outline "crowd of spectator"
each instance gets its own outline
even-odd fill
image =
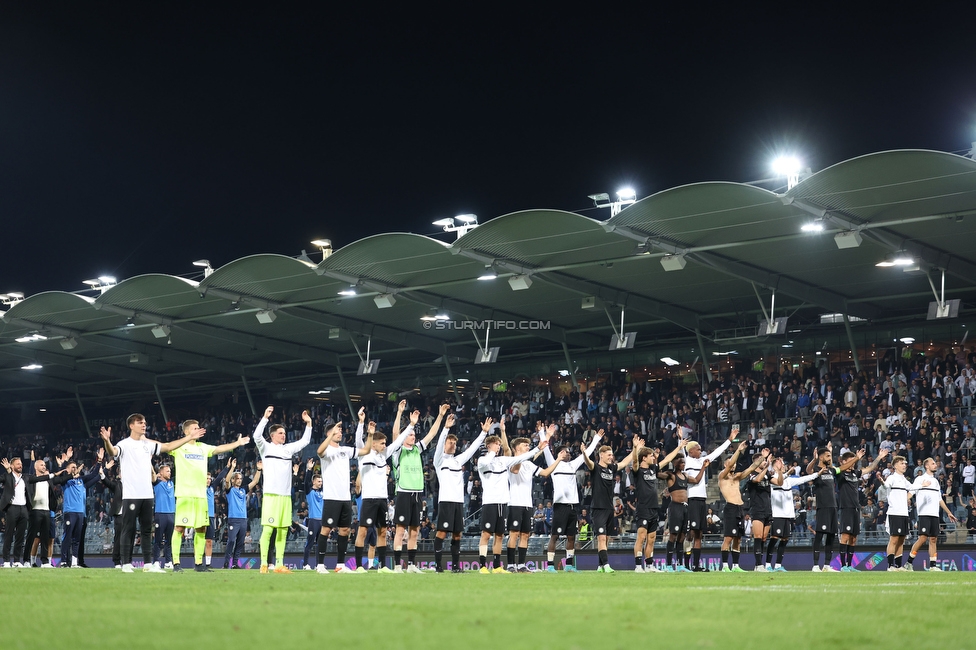
[[[920,472],[923,458],[935,457],[947,504],[965,518],[976,503],[972,501],[976,471],[972,461],[974,438],[970,420],[973,397],[976,392],[976,352],[965,351],[926,356],[889,354],[874,370],[832,369],[825,363],[754,370],[745,374],[724,374],[702,384],[626,374],[608,374],[584,388],[554,391],[545,383],[466,392],[462,397],[413,395],[408,408],[421,410],[420,432],[430,428],[442,399],[449,402],[458,420],[453,431],[459,438],[459,449],[476,437],[484,418],[507,418],[509,437],[536,437],[537,422],[557,423],[559,441],[576,449],[601,430],[619,458],[630,452],[635,435],[670,452],[681,436],[692,437],[708,448],[728,436],[731,427],[738,426],[751,445],[739,462],[748,466],[752,455],[767,446],[790,465],[806,466],[818,446],[831,442],[837,457],[846,450],[866,449],[862,464],[868,466],[882,449],[907,458],[914,472]],[[292,441],[302,434],[301,411],[307,407],[312,417],[313,442],[293,464],[296,521],[291,536],[300,537],[307,475],[318,470],[314,451],[327,429],[338,421],[344,422],[345,444],[351,444],[355,425],[346,405],[317,402],[311,407],[301,404],[279,406],[274,413]],[[53,459],[72,446],[75,460],[90,465],[101,442],[99,438],[70,433],[57,437],[39,434],[0,438],[0,456]],[[198,419],[207,432],[204,442],[219,445],[252,433],[259,417],[239,409],[179,414]],[[875,530],[884,519],[887,496],[882,483],[890,470],[884,463],[877,471],[862,478],[861,493],[865,530]],[[636,499],[629,471],[622,471],[617,477],[615,534],[631,531]],[[534,531],[548,535],[552,515],[550,482],[537,485]],[[88,514],[93,524],[112,527],[106,511],[112,494],[100,485],[89,492]],[[363,404],[380,431],[390,432],[397,402],[378,398]],[[148,437],[166,442],[181,436],[179,421],[148,414]],[[425,454],[425,473],[429,490],[421,536],[429,536],[435,507],[436,481],[431,454]],[[254,474],[257,455],[252,445],[234,452],[237,468],[247,478]],[[474,515],[480,507],[481,483],[467,468],[467,515]],[[807,490],[798,494],[798,530],[802,532],[817,506]],[[223,491],[217,485],[215,510],[220,538],[227,511]],[[584,468],[578,473],[582,508],[588,508],[591,490]],[[248,516],[257,518],[261,500],[260,484],[248,497]],[[710,526],[719,531],[721,507],[716,494]],[[214,474],[231,460],[228,455],[214,459]],[[355,463],[350,481],[356,481]]]

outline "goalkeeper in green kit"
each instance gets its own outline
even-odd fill
[[[173,572],[183,572],[180,563],[180,553],[183,533],[186,528],[194,528],[194,552],[195,568],[199,573],[212,571],[202,563],[206,542],[205,538],[209,520],[207,492],[208,460],[211,456],[227,452],[248,443],[251,439],[240,436],[236,442],[217,446],[208,445],[195,440],[169,452],[173,457],[176,471],[175,484],[176,509],[174,531],[172,537],[172,555],[174,562]],[[200,433],[204,433],[197,420],[188,420],[181,424],[185,435]]]

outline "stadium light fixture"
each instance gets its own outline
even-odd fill
[[[35,370],[43,368],[43,366],[39,364],[33,363],[29,364],[21,367],[22,370]]]
[[[662,357],[660,360],[668,366],[675,366],[680,364],[680,362],[670,357]]]
[[[78,343],[77,338],[73,337],[63,338],[59,343],[63,350],[71,350],[77,347]]]
[[[684,255],[679,254],[677,255],[665,255],[660,261],[662,266],[665,271],[679,271],[684,269],[687,263]]]
[[[205,259],[201,259],[193,262],[192,261],[192,265],[203,268],[204,270],[204,277],[207,278],[215,271],[211,265],[209,260]]]
[[[322,257],[323,261],[329,257],[333,251],[331,239],[318,238],[311,241],[310,243],[320,249],[322,253]]]
[[[355,285],[351,285],[349,288],[339,291],[337,295],[346,296],[356,296],[357,294]]]
[[[475,214],[463,214],[450,218],[445,218],[434,221],[433,225],[441,227],[444,232],[456,233],[458,238],[464,236],[465,234],[479,225]]]
[[[815,220],[810,222],[804,223],[801,227],[802,232],[821,232],[825,229],[822,220]]]
[[[610,201],[610,197],[608,193],[599,193],[587,195],[594,203],[595,207],[602,208],[610,207],[611,213],[611,218],[620,213],[623,208],[636,202],[636,191],[631,187],[627,186],[622,188],[616,192],[617,196],[617,201]]]
[[[513,291],[525,290],[531,287],[532,281],[528,275],[521,274],[513,276],[508,279],[509,284]]]
[[[771,165],[773,173],[778,177],[787,177],[787,182],[788,190],[792,188],[799,183],[799,178],[802,168],[802,163],[797,156],[790,155],[778,156],[773,160]]]
[[[389,293],[381,294],[374,297],[374,302],[379,309],[391,308],[396,304],[396,300],[393,294]]]
[[[884,259],[875,265],[877,267],[910,266],[916,263],[912,255],[903,249],[896,252],[887,254]]]
[[[276,313],[272,310],[259,310],[255,315],[259,323],[264,324],[269,324],[274,322],[276,318]]]

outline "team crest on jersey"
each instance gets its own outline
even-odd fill
[[[271,524],[273,524],[275,520],[274,519],[273,517],[269,517],[268,522]]]
[[[188,518],[186,517],[185,516],[182,520],[183,523],[188,523]]]

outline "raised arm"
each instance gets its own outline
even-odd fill
[[[368,423],[366,433],[368,437],[369,444],[368,445],[364,439],[363,446],[359,448],[356,453],[357,456],[362,457],[372,452],[372,438],[376,430],[376,424],[373,420]]]
[[[838,469],[838,473],[846,472],[854,467],[858,461],[862,459],[865,454],[864,449],[859,449],[853,457],[841,463]]]
[[[306,425],[302,437],[297,441],[290,443],[284,445],[285,450],[292,455],[296,454],[311,442],[312,425],[311,427],[312,420],[307,410],[302,412],[302,419]]]
[[[450,406],[446,403],[439,406],[438,414],[434,422],[427,433],[422,442],[424,448],[427,448],[434,439],[443,421],[445,416],[449,410]]]
[[[261,475],[263,468],[263,461],[258,461],[256,464],[256,470],[251,482],[249,483],[247,491],[249,493],[259,484]]]
[[[705,474],[706,470],[710,463],[710,461],[706,458],[703,463],[702,467],[695,477],[687,477],[689,484],[696,484],[700,483]]]
[[[435,446],[434,463],[435,468],[439,467],[444,454],[444,448],[448,432],[455,422],[455,418],[453,414],[447,416],[447,419],[445,425],[441,430]]]
[[[864,476],[869,474],[875,471],[878,467],[880,463],[889,453],[887,449],[880,450],[878,455],[872,463],[867,467],[862,470],[861,474]]]
[[[505,418],[504,414],[499,420],[498,424],[500,433],[502,454],[509,457],[512,453],[506,434]]]
[[[342,425],[341,422],[337,422],[328,430],[324,439],[317,449],[317,454],[320,458],[323,456],[328,448],[334,440],[341,439],[341,429]]]
[[[257,425],[252,436],[259,454],[263,457],[266,446],[268,441],[264,438],[264,431],[268,424],[274,409],[274,406],[268,406],[265,411],[262,418]]]
[[[733,454],[730,464],[722,469],[719,475],[719,479],[724,479],[728,477],[731,472],[735,467],[739,457],[746,447],[748,442],[742,441],[737,447]]]
[[[630,465],[632,461],[636,458],[636,446],[632,446],[631,452],[621,460],[619,461],[618,465],[625,468]],[[633,442],[636,443],[640,439],[636,433],[633,437]]]
[[[741,480],[746,477],[749,476],[764,464],[769,455],[769,449],[764,449],[761,454],[756,455],[752,464],[746,469],[732,475],[732,480]],[[753,482],[758,482],[762,478],[752,478]]]
[[[595,465],[593,461],[590,458],[590,454],[592,451],[586,447],[581,443],[580,447],[582,452],[580,457],[582,458],[588,470],[592,471]]]
[[[196,431],[192,432],[177,440],[165,443],[156,443],[159,447],[159,453],[168,453],[192,441],[201,439],[205,433],[205,429],[197,429]]]
[[[364,434],[365,430],[366,418],[365,407],[360,407],[358,414],[358,421],[355,434],[354,445],[357,450],[363,448],[365,445],[365,439]]]
[[[553,465],[556,461],[552,453],[552,442],[555,438],[555,434],[558,428],[555,424],[550,425],[547,431],[541,420],[537,422],[537,430],[539,434],[540,441],[549,439],[550,443],[544,450],[544,456],[548,465]]]
[[[235,442],[220,445],[214,448],[212,454],[217,455],[231,451],[239,447],[246,445],[250,442],[250,437],[239,436]]]
[[[684,439],[681,439],[678,444],[678,446],[667,455],[657,464],[662,467],[667,465],[673,461],[679,454],[684,452],[684,450],[688,443],[688,440]]]
[[[568,452],[564,450],[560,452],[560,453],[553,464],[544,469],[538,471],[538,475],[542,478],[548,477],[560,463],[568,457]]]
[[[229,491],[232,487],[231,483],[231,479],[233,475],[236,471],[236,459],[231,459],[230,464],[228,467],[229,470],[226,475],[223,482],[223,487],[225,492]]]
[[[402,416],[407,404],[406,400],[401,400],[398,405],[397,412],[394,419],[392,435],[395,440],[400,435]]]
[[[730,445],[734,437],[734,436],[730,434],[730,437],[709,454],[710,455],[705,456],[705,460],[711,462],[718,458]]]
[[[480,447],[487,435],[490,428],[490,424],[487,426],[482,426],[481,434],[467,447],[463,453],[456,455],[456,458],[459,464],[463,466],[467,462],[470,460]],[[451,422],[450,418],[454,418],[452,414],[449,418],[449,422]]]
[[[100,427],[100,436],[102,439],[104,448],[106,453],[110,459],[118,455],[119,451],[118,448],[113,445],[111,441],[111,427]]]

